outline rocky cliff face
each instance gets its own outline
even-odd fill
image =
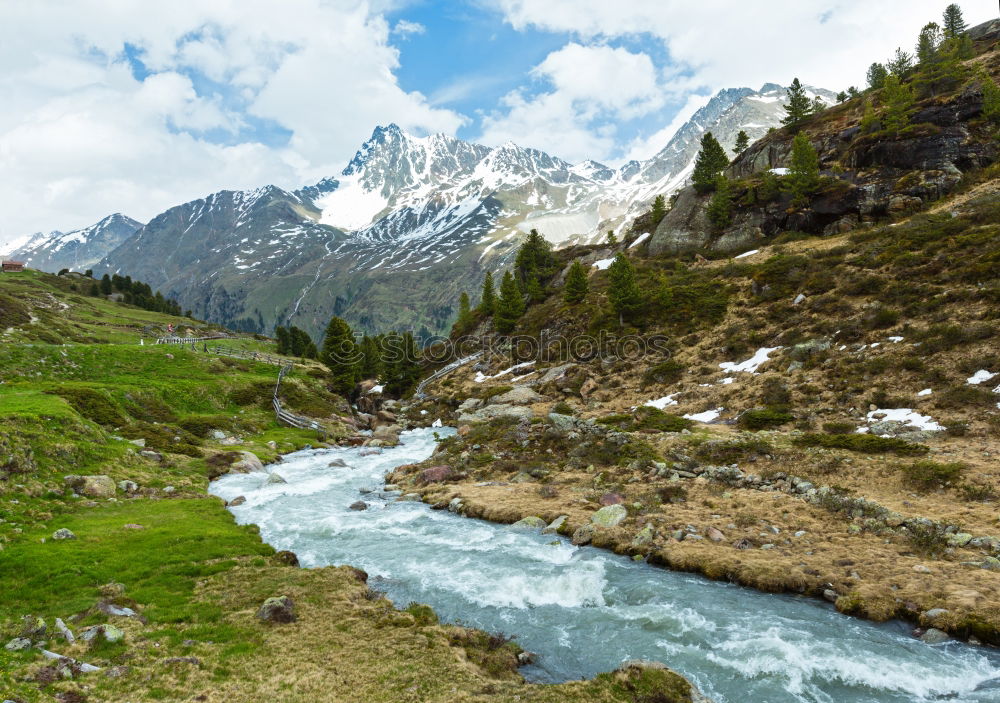
[[[760,196],[760,175],[772,169],[780,173],[789,166],[794,133],[786,128],[770,133],[752,145],[730,165],[726,175],[735,180],[732,223],[723,229],[713,228],[704,213],[711,196],[698,196],[691,187],[684,189],[649,241],[648,250],[652,255],[710,250],[729,253],[746,250],[779,233],[793,231],[815,234],[832,234],[908,212],[955,189],[967,171],[993,163],[1000,155],[993,128],[979,119],[982,109],[981,85],[975,80],[946,98],[925,100],[916,106],[909,127],[897,135],[879,131],[864,135],[859,127],[864,107],[863,98],[827,109],[801,126],[819,156],[822,184],[805,206],[794,206],[787,191],[766,199]],[[979,58],[996,69],[997,51]]]

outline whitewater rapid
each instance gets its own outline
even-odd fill
[[[912,703],[916,701],[1000,702],[1000,652],[954,642],[930,646],[912,638],[904,623],[877,624],[840,615],[829,605],[812,599],[766,594],[688,574],[671,572],[591,547],[574,547],[564,538],[468,519],[415,502],[401,502],[381,492],[385,474],[396,466],[426,459],[434,449],[435,436],[453,433],[450,428],[404,432],[401,445],[364,458],[357,447],[298,451],[271,468],[288,482],[268,485],[263,473],[224,476],[210,485],[210,492],[228,500],[244,495],[246,502],[231,509],[239,524],[256,523],[264,540],[276,548],[294,551],[304,567],[349,564],[368,571],[370,584],[402,606],[412,601],[430,604],[443,620],[515,636],[521,647],[538,654],[536,663],[521,670],[529,680],[551,683],[590,676],[616,668],[625,659],[656,659],[683,673],[717,703]],[[366,511],[348,509],[358,499],[369,504]],[[344,459],[348,468],[328,466],[334,459]]]

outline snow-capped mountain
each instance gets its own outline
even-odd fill
[[[574,165],[542,152],[509,143],[493,148],[443,135],[411,136],[395,125],[378,127],[340,174],[292,192],[272,186],[241,192],[223,191],[163,212],[108,255],[97,268],[128,273],[157,287],[200,317],[267,333],[277,324],[295,324],[318,336],[332,313],[341,315],[358,328],[369,331],[410,328],[429,334],[447,331],[461,290],[475,294],[485,272],[506,266],[524,234],[534,227],[558,246],[601,239],[610,228],[624,229],[659,194],[668,195],[687,181],[704,132],[711,131],[728,150],[742,129],[754,140],[780,122],[786,97],[783,87],[766,83],[759,92],[748,88],[723,90],[711,99],[650,159],[613,168],[590,160]],[[832,103],[834,94],[813,89],[813,94]]]
[[[142,223],[117,212],[88,227],[64,233],[59,231],[29,235],[10,243],[0,254],[5,258],[23,261],[33,268],[53,272],[66,268],[80,272],[92,267],[105,256],[130,237],[141,227]]]

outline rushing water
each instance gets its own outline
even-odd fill
[[[211,492],[229,500],[243,494],[247,502],[231,509],[239,522],[258,524],[264,539],[276,548],[295,551],[304,566],[350,564],[369,572],[371,586],[385,591],[396,604],[427,603],[445,620],[515,636],[519,645],[539,655],[536,664],[521,670],[531,681],[552,682],[592,676],[634,658],[660,660],[683,673],[718,703],[780,703],[785,701],[835,703],[941,701],[1000,702],[1000,653],[955,642],[930,646],[912,638],[903,623],[876,624],[843,616],[827,605],[812,599],[770,595],[692,575],[667,571],[589,547],[574,547],[565,539],[469,519],[412,502],[394,502],[363,491],[382,487],[384,474],[395,466],[427,458],[435,446],[432,429],[404,433],[401,446],[361,458],[358,449],[306,450],[289,455],[275,469],[289,483],[267,485],[263,474],[227,475],[212,484]],[[366,511],[351,511],[348,506],[361,498],[369,504]],[[327,466],[335,458],[343,458],[351,468]]]

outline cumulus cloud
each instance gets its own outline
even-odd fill
[[[36,230],[84,226],[115,210],[144,220],[173,205],[224,188],[245,188],[273,182],[290,188],[338,171],[377,124],[393,121],[416,132],[455,131],[465,118],[452,111],[431,106],[423,95],[401,89],[394,75],[400,57],[390,42],[390,27],[379,12],[397,8],[399,3],[352,0],[287,0],[278,12],[269,0],[182,0],[170,3],[110,3],[100,0],[76,0],[72,3],[43,1],[0,4],[0,182],[0,242]],[[290,134],[287,145],[266,144],[246,131],[250,120],[270,126],[274,134]],[[418,29],[413,23],[398,28],[411,33]],[[142,62],[132,66],[125,52]]]
[[[724,0],[631,0],[612,4],[604,0],[491,0],[513,27],[572,33],[585,39],[637,36],[655,37],[666,47],[678,73],[674,85],[685,91],[698,86],[714,89],[745,85],[756,86],[769,81],[787,84],[795,74],[808,83],[837,90],[863,82],[865,69],[872,61],[887,59],[897,45],[911,50],[920,29],[928,20],[939,20],[943,7],[941,0],[887,0],[875,3],[864,0],[774,0],[765,4]],[[960,2],[970,25],[995,17],[996,6],[985,2]]]
[[[529,94],[523,89],[512,91],[501,99],[501,108],[483,117],[481,140],[491,145],[510,140],[522,145],[535,147],[571,161],[610,156],[618,142],[617,123],[647,114],[664,106],[664,92],[659,88],[657,70],[648,54],[604,45],[584,45],[573,42],[550,54],[532,70],[530,75],[546,87],[538,94]]]

